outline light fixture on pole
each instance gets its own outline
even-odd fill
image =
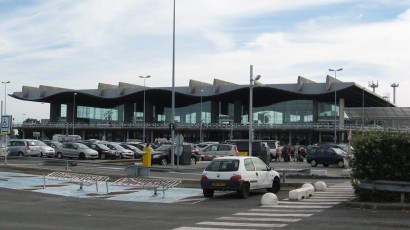
[[[337,110],[336,109],[337,104],[336,93],[337,89],[336,91],[336,82],[337,78],[336,75],[338,71],[342,71],[344,69],[340,68],[336,70],[332,69],[329,69],[329,71],[334,72],[334,87],[335,85],[334,91],[335,89],[334,94],[334,101],[335,99],[334,106],[334,110],[335,108],[334,115],[334,143],[336,143],[337,142],[336,127],[337,122],[336,117]]]
[[[73,124],[72,129],[72,133],[74,136],[75,118],[75,113],[76,109],[75,100],[77,93],[74,93],[73,96],[73,119],[72,117]]]
[[[139,76],[139,77],[144,79],[144,87],[143,96],[144,94],[143,103],[143,132],[142,139],[144,143],[146,142],[146,138],[145,129],[146,125],[145,114],[145,100],[146,102],[145,95],[145,80],[148,78],[150,78],[149,74],[148,76]]]
[[[200,143],[203,142],[202,131],[202,103],[203,91],[205,90],[201,89],[200,102]]]
[[[393,83],[392,82],[391,87],[393,87],[393,104],[396,104],[396,88],[399,87],[399,84]]]
[[[4,88],[5,92],[3,93],[5,93],[4,98],[4,115],[7,115],[6,110],[6,85],[10,83],[10,81],[2,81],[3,85],[4,83]]]
[[[250,84],[249,89],[250,87],[250,91],[249,100],[250,98],[249,105],[249,154],[247,155],[252,156],[252,143],[254,138],[253,137],[253,126],[252,128],[253,122],[253,98],[253,88],[256,86],[264,87],[264,84],[257,81],[262,77],[259,75],[257,75],[254,79],[253,76],[253,67],[251,64],[250,69]]]
[[[364,93],[365,87],[362,87],[362,131],[364,127]]]

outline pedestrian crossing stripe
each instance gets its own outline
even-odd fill
[[[297,222],[303,219],[285,218],[259,218],[251,217],[253,218],[237,217],[219,217],[221,218],[217,218],[217,220],[221,220],[238,221],[256,221],[273,222],[291,222],[289,223]]]
[[[288,225],[286,224],[272,224],[254,223],[246,223],[228,222],[217,222],[208,221],[204,222],[200,222],[196,224],[202,225],[221,226],[231,226],[236,227],[234,226],[243,227],[241,226],[248,227],[264,227],[268,228],[279,227],[284,227]]]
[[[309,217],[313,215],[314,214],[302,213],[293,214],[291,213],[247,213],[241,212],[243,213],[236,213],[232,215],[241,216],[263,216],[280,217]]]
[[[341,203],[339,202],[321,202],[315,201],[311,202],[311,201],[304,200],[302,201],[279,201],[278,203],[279,205],[286,204],[301,204],[318,205],[336,205]]]
[[[292,209],[274,208],[268,208],[264,209],[252,209],[248,211],[253,212],[270,212],[274,213],[278,212],[285,213],[310,213],[314,212],[315,213],[321,212],[324,210],[314,209],[308,209],[298,210]],[[263,205],[262,208],[264,207]],[[277,207],[279,206],[274,206]]]

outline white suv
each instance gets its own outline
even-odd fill
[[[241,198],[247,198],[249,194],[250,190],[259,189],[267,189],[268,191],[276,193],[280,190],[280,174],[268,166],[259,158],[255,157],[221,157],[213,160],[204,170],[201,177],[201,187],[203,190],[204,197],[213,197],[215,190],[220,190],[237,191]]]

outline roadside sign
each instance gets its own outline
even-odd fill
[[[12,116],[10,115],[2,115],[1,118],[1,132],[4,133],[10,133],[12,121]]]

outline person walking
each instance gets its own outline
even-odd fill
[[[294,150],[294,160],[295,162],[299,161],[299,147],[300,149],[299,143],[297,143]]]

